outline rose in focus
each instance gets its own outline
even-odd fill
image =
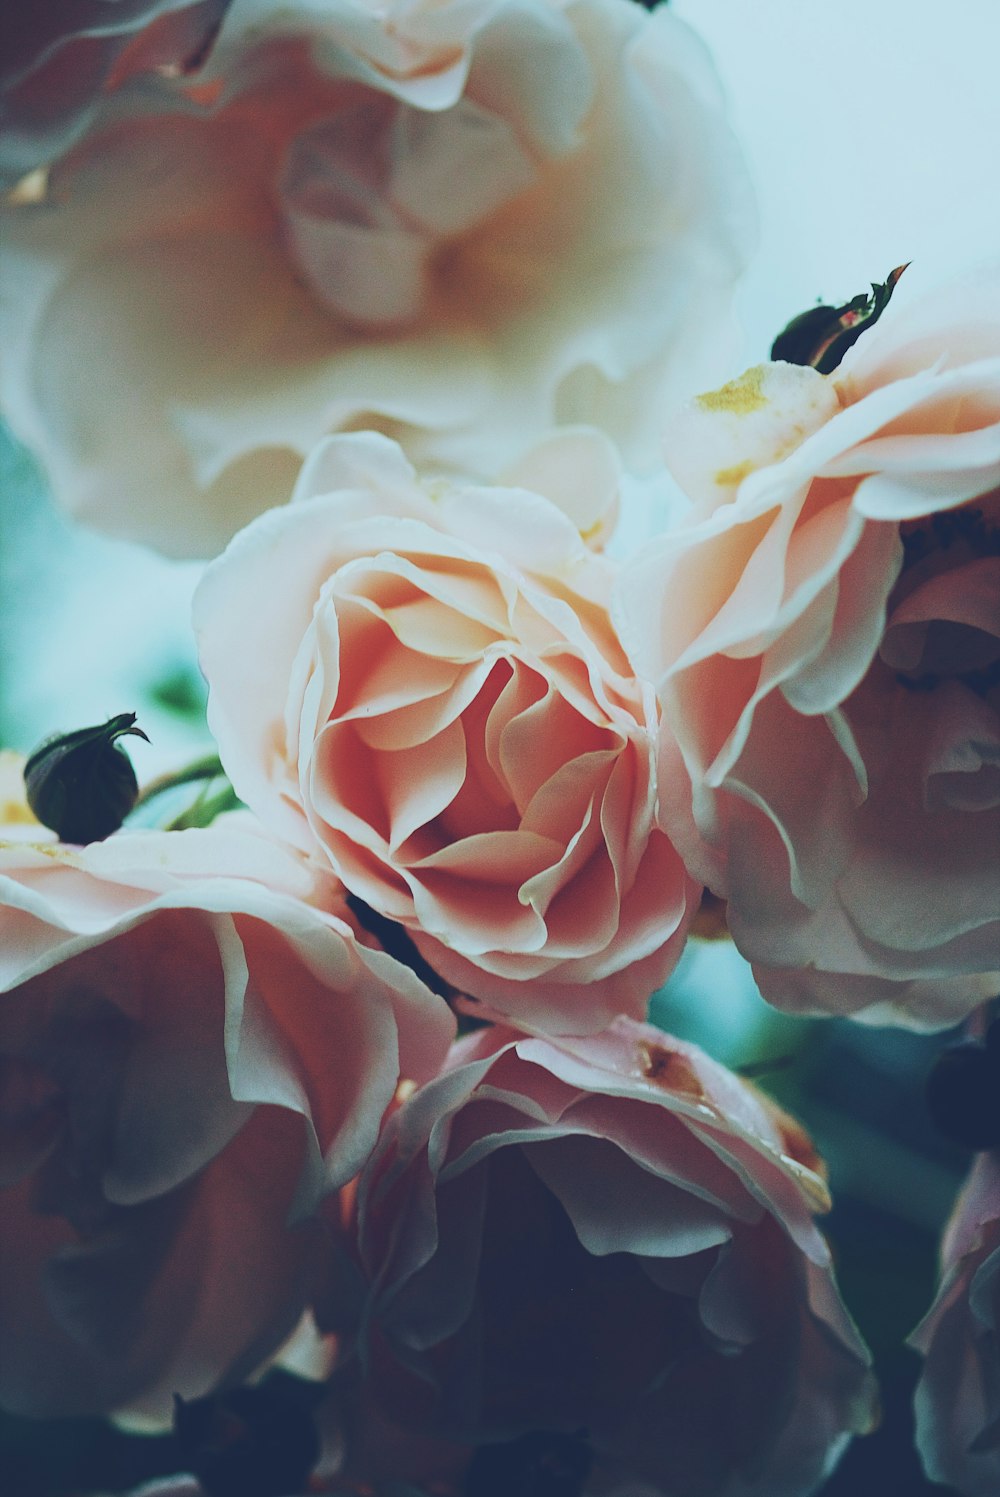
[[[97,103],[85,138],[50,167],[46,188],[0,204],[0,394],[13,429],[45,462],[57,499],[87,521],[178,555],[214,555],[241,524],[288,496],[301,460],[325,432],[366,427],[395,434],[418,461],[493,476],[552,423],[598,422],[627,442],[638,458],[652,454],[655,402],[672,380],[682,394],[696,387],[748,240],[747,187],[707,54],[681,21],[622,0],[483,0],[387,5],[236,0],[200,67],[128,76]]]
[[[447,1070],[394,1113],[358,1188],[359,1252],[371,1285],[369,1365],[373,1389],[392,1419],[473,1444],[559,1437],[564,1459],[575,1440],[591,1493],[799,1495],[816,1489],[850,1436],[870,1426],[874,1399],[867,1356],[834,1290],[827,1248],[812,1217],[828,1203],[818,1160],[802,1130],[760,1094],[693,1047],[622,1018],[601,1035],[556,1041],[492,1029],[459,1040]]]
[[[251,1374],[291,1332],[316,1286],[328,1252],[314,1208],[365,1162],[400,1079],[434,1076],[455,1029],[448,1009],[392,958],[357,943],[349,923],[313,905],[335,906],[333,881],[236,819],[206,831],[121,834],[87,848],[0,843],[0,1406],[20,1414],[80,1414],[121,1409],[159,1419],[169,1415],[173,1394],[193,1397]]]
[[[623,571],[620,616],[622,634],[636,667],[654,682],[662,709],[661,818],[697,875],[728,900],[729,928],[771,1001],[799,1012],[859,1012],[876,1021],[953,1025],[995,989],[1000,943],[996,873],[1000,831],[1000,268],[995,267],[908,308],[894,303],[830,377],[784,363],[761,366],[678,414],[666,432],[668,460],[696,503],[693,517]]]
[[[330,438],[305,468],[296,501],[249,526],[207,572],[194,602],[201,660],[210,688],[209,719],[236,791],[274,832],[308,851],[319,847],[352,894],[409,931],[421,954],[448,982],[499,1011],[562,1032],[598,1029],[619,1011],[643,1015],[648,997],[676,961],[699,893],[670,842],[655,826],[655,703],[633,677],[609,619],[612,564],[589,550],[568,516],[538,492],[419,481],[397,445],[373,434]]]
[[[935,1304],[910,1340],[926,1359],[916,1395],[917,1443],[930,1480],[949,1484],[967,1497],[992,1497],[1000,1485],[1000,1210],[1000,1169],[996,1153],[979,1154],[949,1223],[942,1247],[942,1277]]]

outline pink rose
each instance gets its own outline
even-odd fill
[[[458,1043],[447,1071],[413,1095],[390,1119],[357,1192],[359,1252],[371,1284],[369,1368],[389,1415],[456,1439],[510,1441],[533,1431],[579,1437],[591,1466],[585,1493],[789,1497],[814,1491],[853,1433],[868,1429],[874,1413],[869,1358],[836,1294],[827,1248],[812,1215],[829,1204],[816,1156],[802,1130],[759,1093],[697,1050],[650,1027],[620,1018],[602,1035],[557,1041],[483,1029]]]
[[[797,1011],[863,1012],[876,1021],[953,1025],[995,989],[1000,937],[996,858],[1000,843],[1000,266],[911,307],[894,303],[830,377],[784,363],[761,366],[678,414],[666,431],[670,462],[696,500],[695,518],[624,568],[620,600],[622,633],[636,667],[654,682],[664,716],[660,771],[662,821],[698,875],[729,900],[729,927],[771,1001]]]
[[[968,1497],[993,1497],[1000,1488],[1000,1165],[994,1152],[978,1155],[945,1234],[942,1251],[942,1280],[934,1305],[910,1340],[926,1359],[916,1395],[917,1442],[929,1479],[949,1484]]]
[[[199,61],[230,0],[27,0],[6,8],[0,64],[0,190],[14,188],[21,178],[68,150],[100,111],[102,92],[158,69],[181,71]],[[33,188],[24,184],[29,198]]]
[[[307,850],[319,846],[350,892],[409,931],[423,956],[447,981],[498,1009],[560,1031],[598,1029],[619,1010],[639,1015],[679,954],[698,893],[669,840],[655,826],[655,704],[631,674],[608,615],[613,568],[586,548],[575,526],[553,503],[530,491],[419,481],[399,448],[381,436],[364,434],[330,439],[306,466],[295,503],[252,523],[208,571],[194,602],[202,665],[210,686],[209,718],[237,792],[277,834]],[[589,480],[567,447],[564,455],[585,496]]]
[[[322,1236],[313,1208],[365,1162],[400,1079],[435,1075],[455,1028],[450,1013],[404,967],[358,943],[346,921],[311,904],[338,905],[332,882],[237,819],[206,831],[120,835],[85,848],[0,844],[0,1405],[16,1413],[82,1413],[122,1409],[155,1417],[168,1416],[174,1391],[188,1398],[251,1373],[291,1331],[313,1289]]]
[[[666,381],[684,394],[714,373],[714,343],[750,236],[748,190],[708,56],[693,34],[666,10],[650,15],[629,0],[287,0],[232,0],[219,36],[196,72],[127,78],[95,106],[87,135],[51,167],[45,192],[0,205],[0,392],[9,421],[47,466],[58,500],[93,524],[181,555],[214,555],[242,523],[287,497],[302,459],[325,433],[365,427],[395,435],[416,459],[493,477],[555,423],[598,422],[645,461],[654,455],[656,411]]]

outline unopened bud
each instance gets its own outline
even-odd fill
[[[138,736],[148,742],[147,735],[136,725],[136,713],[122,713],[103,724],[50,738],[37,748],[24,765],[24,780],[28,804],[39,821],[56,832],[62,842],[84,844],[104,839],[119,828],[138,798],[138,784],[132,764],[117,740],[124,736]]]
[[[875,324],[888,304],[897,283],[907,266],[903,265],[891,271],[885,283],[872,283],[871,296],[864,292],[840,307],[819,305],[793,318],[775,340],[771,349],[771,360],[815,368],[821,374],[829,374],[838,367],[847,351],[860,337],[862,333]]]

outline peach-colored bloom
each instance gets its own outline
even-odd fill
[[[557,1041],[486,1029],[457,1042],[450,1066],[393,1114],[358,1188],[358,1246],[371,1286],[369,1365],[372,1385],[390,1416],[457,1440],[511,1440],[530,1431],[585,1432],[592,1463],[586,1493],[787,1497],[814,1491],[853,1433],[869,1428],[874,1406],[867,1356],[836,1294],[826,1246],[812,1219],[828,1202],[818,1160],[802,1130],[764,1097],[691,1046],[623,1017],[601,1035]]]
[[[0,1405],[17,1413],[128,1411],[158,1417],[169,1413],[173,1393],[195,1396],[253,1371],[288,1336],[313,1288],[321,1233],[314,1209],[323,1195],[356,1172],[372,1148],[400,1077],[433,1076],[454,1032],[450,1013],[404,967],[356,942],[346,921],[311,905],[337,903],[331,880],[237,819],[206,831],[120,834],[87,848],[0,843]]]
[[[3,51],[0,57],[0,189],[14,188],[30,173],[41,171],[79,138],[100,108],[102,92],[158,69],[181,71],[199,60],[230,0],[29,0],[8,7],[4,19]],[[42,185],[23,183],[22,196],[28,198]]]
[[[667,837],[655,828],[655,704],[631,674],[609,618],[612,564],[587,549],[573,523],[551,501],[526,490],[419,482],[400,449],[382,436],[363,434],[330,438],[305,469],[296,502],[252,523],[208,571],[194,602],[202,665],[210,686],[209,718],[237,792],[275,832],[307,850],[320,846],[351,893],[409,930],[424,957],[451,983],[501,1010],[559,1030],[597,1029],[618,1010],[643,1015],[647,999],[677,958],[698,893]]]
[[[325,432],[366,427],[396,435],[416,459],[493,477],[553,423],[598,422],[639,455],[652,452],[655,408],[666,381],[689,393],[721,319],[748,240],[745,180],[708,57],[695,37],[665,9],[652,16],[629,0],[389,0],[235,0],[201,68],[126,79],[100,101],[85,138],[51,166],[46,189],[0,205],[0,391],[10,423],[46,463],[58,499],[93,524],[182,555],[214,555],[242,523],[287,497],[302,458]]]
[[[1000,950],[996,864],[1000,840],[1000,266],[909,307],[894,303],[830,377],[790,365],[763,365],[676,415],[666,431],[669,459],[696,501],[694,518],[624,569],[621,594],[621,631],[636,667],[655,683],[664,723],[660,773],[662,819],[698,875],[727,898],[730,929],[772,1001],[800,1011],[864,1012],[869,1019],[951,1025],[991,993]]]
[[[979,1154],[946,1231],[942,1251],[942,1279],[935,1304],[910,1340],[926,1359],[916,1396],[917,1443],[930,1479],[951,1485],[967,1497],[994,1497],[1000,1486],[1000,1164],[995,1153]]]

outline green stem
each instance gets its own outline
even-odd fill
[[[208,781],[222,776],[225,772],[219,758],[215,753],[194,761],[183,769],[166,773],[149,782],[141,791],[135,803],[136,807],[144,805],[157,796],[174,788],[201,780]]]

